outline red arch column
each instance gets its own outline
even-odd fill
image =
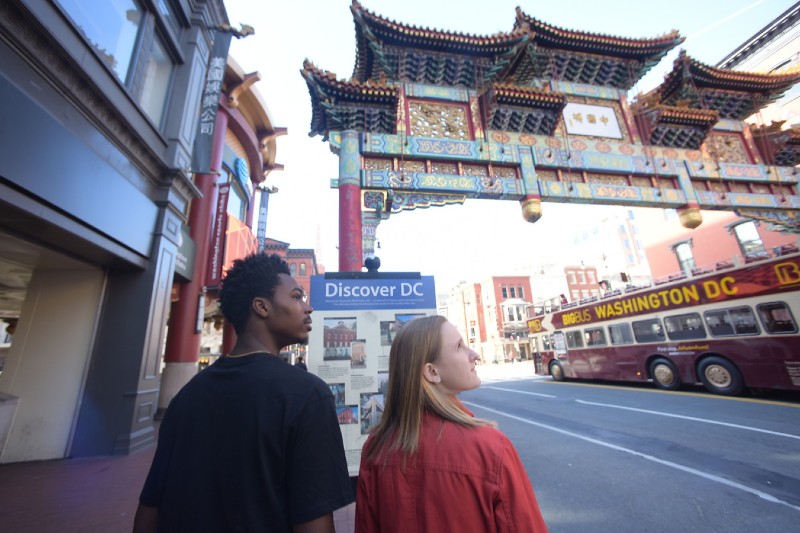
[[[213,223],[217,200],[217,178],[221,168],[228,121],[228,115],[221,109],[217,111],[210,165],[212,173],[195,175],[194,180],[195,185],[200,191],[203,197],[193,200],[189,216],[189,234],[195,243],[196,251],[192,280],[178,285],[178,300],[172,304],[164,358],[165,366],[162,375],[158,409],[162,413],[173,397],[197,371],[197,365],[201,342],[201,333],[196,332],[200,297],[205,294],[205,283],[208,267],[209,249],[212,235]]]
[[[339,272],[360,272],[363,264],[360,179],[361,171],[361,161],[358,132],[352,131],[344,131],[342,135],[341,145],[339,155],[339,175],[338,179],[339,199]]]

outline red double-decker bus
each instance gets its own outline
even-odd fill
[[[566,379],[596,379],[618,381],[651,381],[662,389],[677,390],[684,384],[700,384],[716,394],[737,395],[747,388],[800,390],[800,338],[797,321],[800,316],[800,252],[735,266],[719,264],[717,270],[642,288],[630,288],[577,304],[569,304],[541,313],[528,321],[533,350],[541,355],[540,372],[558,381]]]

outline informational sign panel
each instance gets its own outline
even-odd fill
[[[311,277],[310,289],[313,325],[307,352],[307,368],[328,383],[336,401],[336,408],[345,448],[350,476],[357,476],[362,448],[370,429],[378,423],[383,412],[389,365],[389,356],[391,344],[399,328],[410,319],[436,314],[435,287],[433,277],[410,273],[330,273]]]

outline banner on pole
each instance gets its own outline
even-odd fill
[[[218,107],[231,39],[231,33],[226,31],[214,30],[214,41],[209,59],[207,72],[200,105],[200,112],[193,153],[192,170],[194,174],[206,174],[211,173],[211,154],[213,145],[214,129]]]

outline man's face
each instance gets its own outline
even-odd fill
[[[307,344],[312,321],[310,315],[313,309],[307,301],[306,293],[291,275],[279,274],[279,283],[275,288],[273,296],[269,305],[270,311],[267,326],[281,347],[297,343]]]

